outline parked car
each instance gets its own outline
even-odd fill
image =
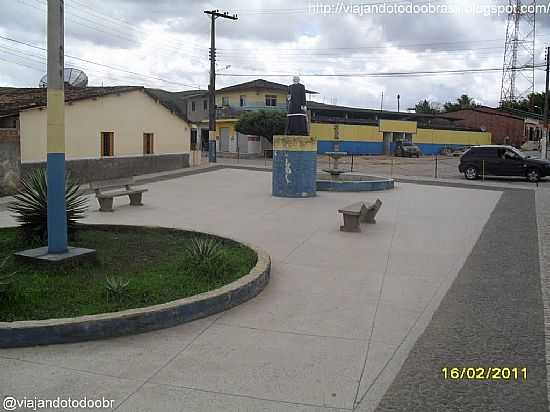
[[[529,157],[517,149],[511,146],[497,145],[485,145],[483,146],[475,146],[466,151],[460,159],[459,171],[464,174],[466,179],[473,180],[478,178],[483,175],[490,176],[521,176],[525,177],[532,182],[536,182],[542,178],[550,175],[550,161]]]
[[[396,145],[394,152],[395,156],[404,157],[420,157],[421,153],[420,148],[416,145],[415,145],[410,142],[397,142]]]

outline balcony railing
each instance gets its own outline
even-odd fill
[[[216,109],[216,114],[218,119],[227,118],[235,118],[240,116],[242,112],[263,110],[270,111],[278,111],[287,112],[287,106],[285,103],[284,105],[270,106],[253,105],[239,106],[218,106]]]

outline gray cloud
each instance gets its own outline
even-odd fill
[[[275,73],[346,73],[498,67],[502,64],[503,43],[506,21],[505,17],[410,16],[350,15],[317,16],[308,13],[308,1],[281,0],[249,2],[232,0],[223,2],[223,10],[240,13],[238,22],[218,20],[217,31],[220,69],[230,63],[232,67],[225,73],[254,73],[258,76]],[[186,84],[206,85],[208,74],[209,21],[202,11],[216,7],[213,2],[196,0],[177,1],[173,0],[66,0],[66,45],[67,53],[114,66]],[[487,74],[410,78],[303,78],[307,85],[321,93],[327,101],[336,96],[340,104],[379,107],[380,92],[385,92],[388,110],[395,108],[397,92],[402,95],[402,108],[412,107],[419,100],[426,98],[442,102],[453,99],[465,92],[487,104],[495,104],[499,99],[500,73]],[[45,11],[35,0],[21,0],[26,4],[4,1],[0,18],[0,33],[36,44],[45,44]],[[39,74],[40,62],[40,52],[0,41],[0,85],[34,85]],[[91,81],[113,84],[142,84],[171,89],[184,89],[184,86],[131,75],[80,62],[70,62],[89,71]],[[550,26],[550,17],[546,15],[538,18],[538,60],[543,59],[542,42]],[[251,79],[219,77],[218,85],[227,85]],[[18,58],[3,51],[1,47],[14,47],[31,55],[20,54]],[[325,51],[294,51],[286,49],[306,49],[310,47]],[[538,90],[542,85],[542,72],[537,72]],[[270,78],[270,80],[288,82],[290,77]],[[13,64],[26,64],[33,69]],[[409,44],[424,44],[413,47]]]

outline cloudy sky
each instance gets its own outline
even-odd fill
[[[397,108],[397,94],[401,94],[401,109],[407,109],[423,98],[442,103],[465,93],[484,104],[495,105],[500,97],[501,73],[497,71],[457,74],[391,75],[387,73],[429,72],[502,68],[507,16],[498,14],[497,6],[507,4],[508,0],[416,0],[411,2],[399,0],[333,1],[277,0],[226,0],[217,2],[189,0],[65,0],[66,37],[65,42],[66,66],[82,69],[89,75],[90,85],[139,85],[175,90],[207,87],[209,66],[208,57],[210,22],[203,10],[218,9],[238,14],[238,21],[217,19],[218,87],[260,78],[290,84],[293,74],[299,74],[308,88],[319,92],[316,101],[363,107],[380,107],[381,94],[384,93],[384,108],[390,110]],[[46,0],[0,0],[0,86],[34,87],[45,72],[46,18]],[[548,14],[538,13],[537,18],[536,47],[536,63],[544,63],[544,48],[550,41]],[[540,67],[536,72],[536,90],[543,90],[545,73]],[[518,89],[525,85],[519,75]],[[411,13],[412,5],[417,6],[417,13]]]

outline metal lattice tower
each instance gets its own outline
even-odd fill
[[[512,12],[508,15],[502,77],[501,94],[500,98],[501,104],[523,98],[534,92],[535,78],[535,33],[536,25],[535,21],[536,9],[536,0],[509,0],[509,5]]]

